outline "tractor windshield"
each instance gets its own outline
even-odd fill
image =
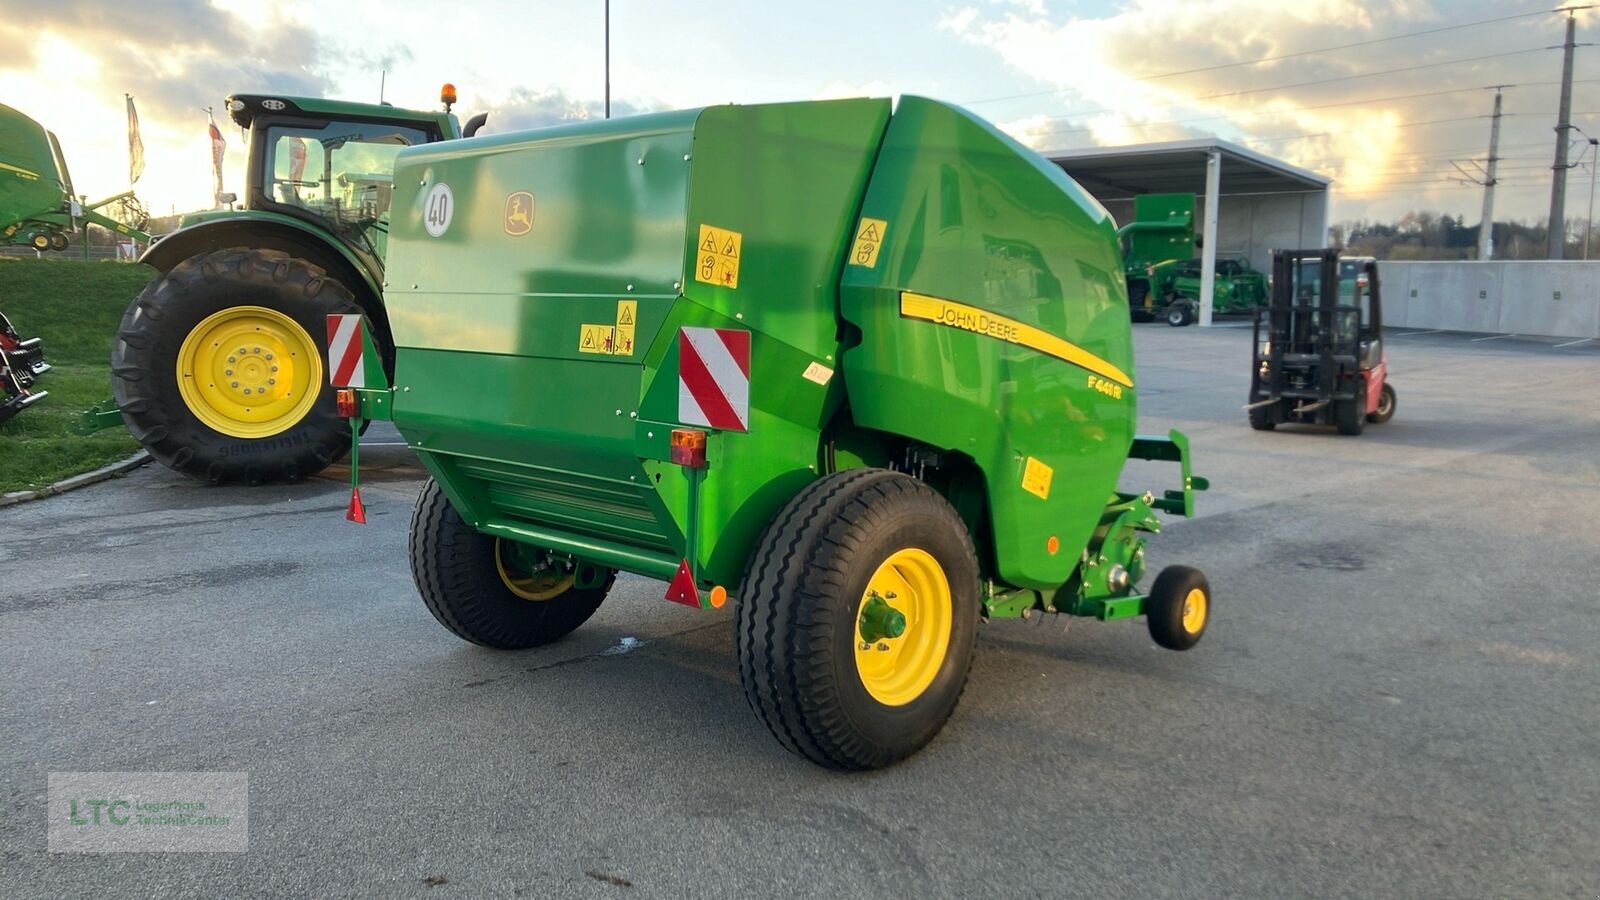
[[[435,139],[424,129],[388,123],[334,121],[321,125],[280,124],[268,128],[265,158],[268,170],[263,192],[271,203],[304,209],[327,221],[336,232],[380,251],[387,228],[395,156],[404,148]]]

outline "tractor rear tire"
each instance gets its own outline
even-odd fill
[[[1334,401],[1335,424],[1340,435],[1356,436],[1362,434],[1366,418],[1364,398],[1359,397],[1348,400]]]
[[[1377,409],[1365,417],[1369,423],[1380,424],[1388,422],[1394,415],[1396,408],[1396,393],[1386,381],[1381,388]]]
[[[861,771],[886,766],[912,754],[932,740],[949,719],[965,687],[974,652],[980,609],[979,573],[975,550],[965,524],[945,499],[925,484],[903,474],[880,469],[861,469],[824,475],[797,494],[765,529],[749,561],[737,603],[735,640],[741,679],[749,705],[786,749],[826,768]],[[862,613],[886,612],[888,606],[902,616],[899,633],[886,634]]]
[[[1202,637],[1211,618],[1212,597],[1208,581],[1200,570],[1188,566],[1174,565],[1165,568],[1159,573],[1146,600],[1147,627],[1152,638],[1158,645],[1168,649],[1180,651],[1192,648]]]
[[[414,582],[430,613],[449,630],[465,640],[488,648],[506,650],[525,649],[553,642],[564,637],[588,620],[603,602],[616,579],[613,571],[596,587],[580,588],[568,584],[544,599],[532,599],[516,592],[503,572],[497,539],[476,531],[463,520],[431,477],[420,492],[410,523],[408,549]]]
[[[149,284],[124,314],[112,353],[113,393],[130,432],[156,459],[173,470],[213,483],[295,482],[318,472],[347,453],[351,433],[347,421],[336,416],[333,392],[326,386],[326,314],[361,312],[350,290],[316,267],[276,250],[231,248],[189,258]],[[237,339],[247,356],[236,364],[230,345]],[[249,399],[241,395],[253,385],[261,391]],[[180,365],[192,368],[192,377],[180,376]],[[248,384],[232,379],[252,376],[257,380]]]

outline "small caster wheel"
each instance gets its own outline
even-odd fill
[[[1160,646],[1173,650],[1187,650],[1199,642],[1210,620],[1211,596],[1208,581],[1200,570],[1182,565],[1165,567],[1158,575],[1146,600],[1146,619],[1151,638]]]

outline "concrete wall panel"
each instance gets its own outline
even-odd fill
[[[1380,262],[1380,273],[1385,291],[1387,324],[1407,327],[1581,338],[1600,338],[1600,262],[1563,261],[1415,262]]]

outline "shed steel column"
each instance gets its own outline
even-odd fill
[[[1202,238],[1199,325],[1203,327],[1212,325],[1218,214],[1220,187],[1220,149],[1212,148],[1207,153],[1203,231]]]

